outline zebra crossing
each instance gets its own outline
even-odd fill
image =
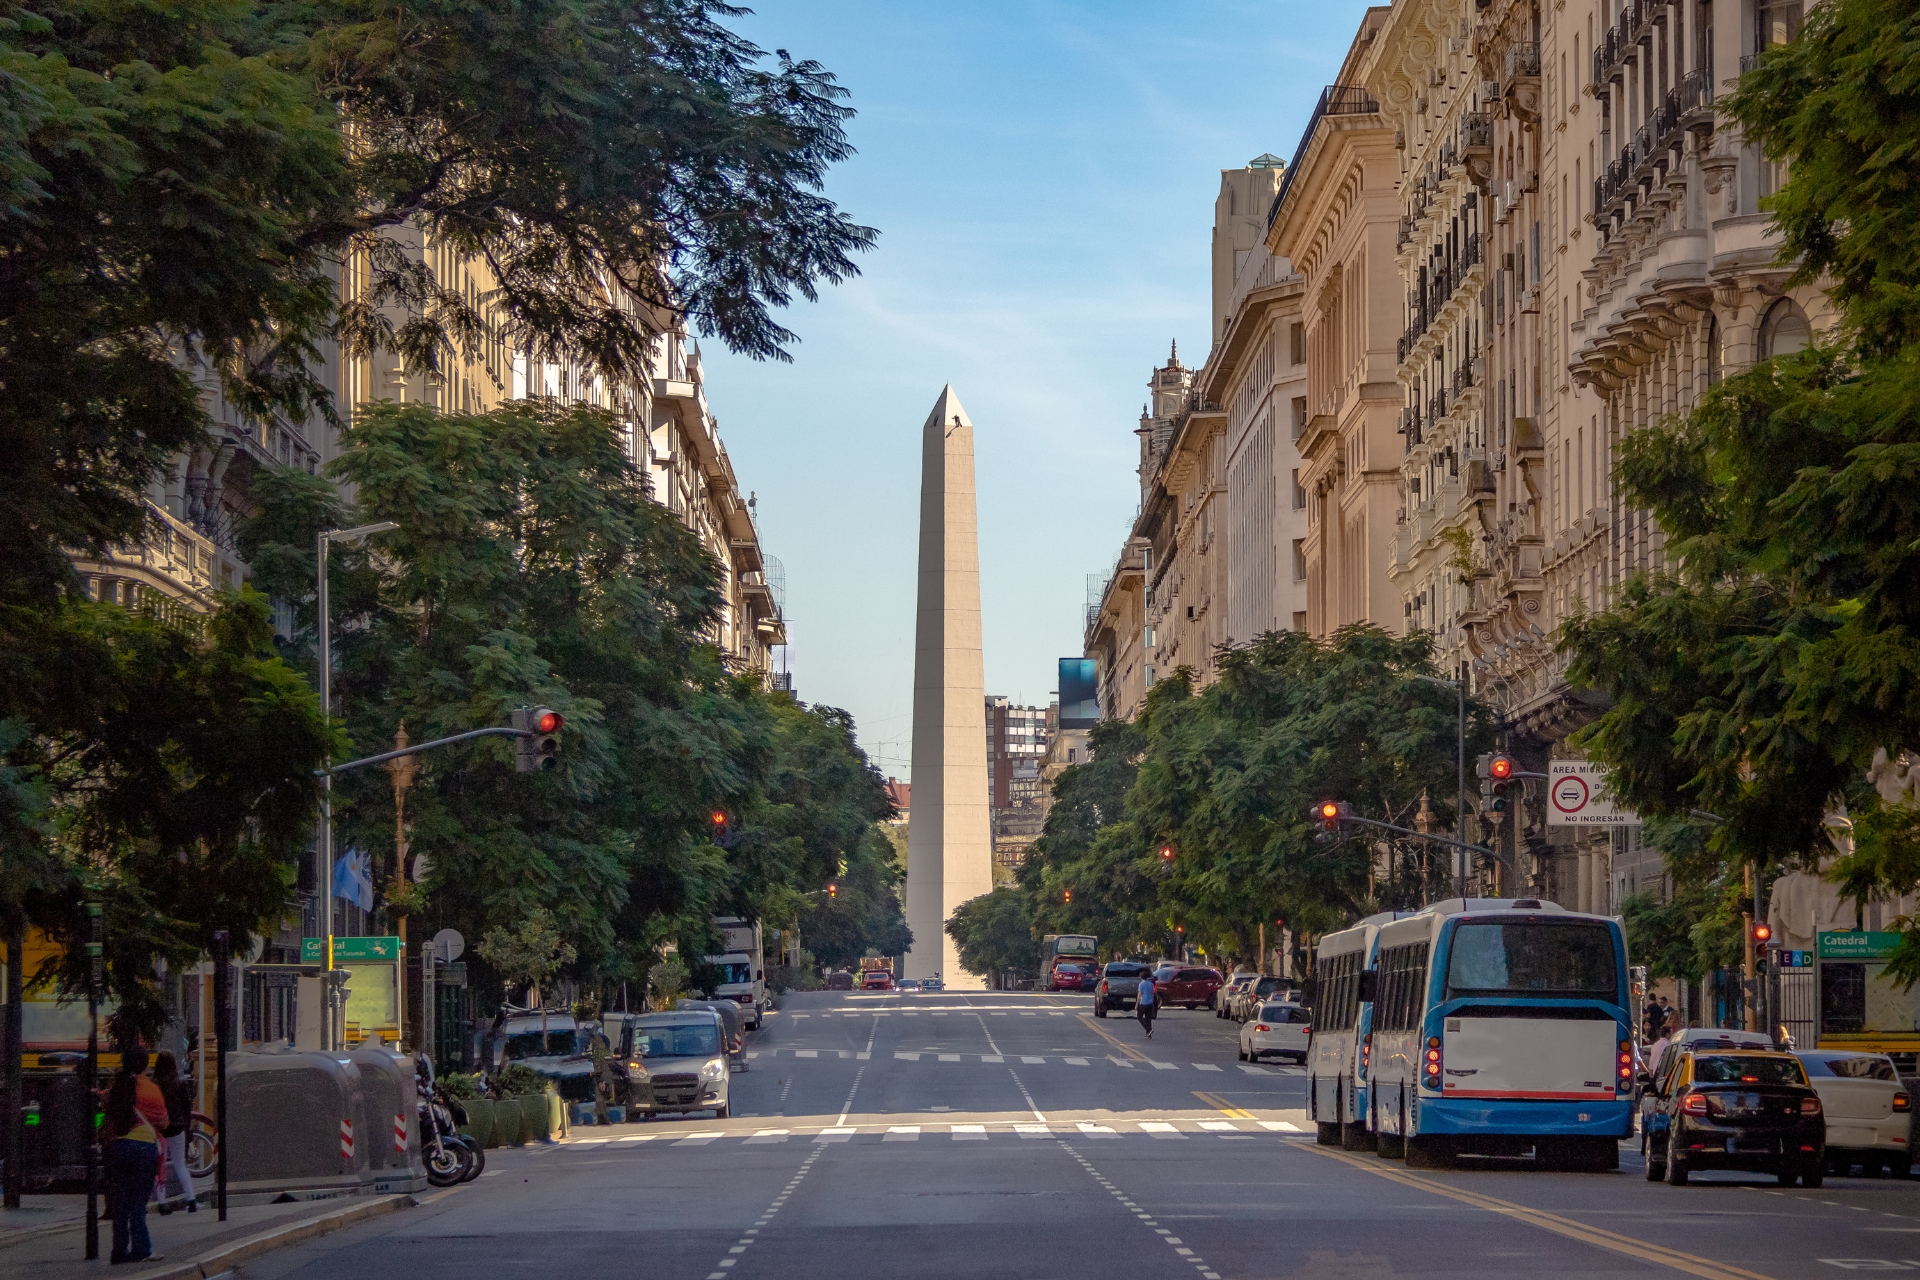
[[[890,1055],[893,1060],[915,1062],[970,1063],[993,1065],[1040,1065],[1082,1068],[1108,1066],[1129,1070],[1222,1072],[1226,1069],[1216,1063],[1196,1062],[1184,1064],[1147,1059],[1135,1059],[1114,1055],[1060,1055],[955,1053],[895,1050]],[[775,1058],[871,1060],[874,1055],[868,1051],[788,1048],[748,1050],[747,1059]],[[1236,1066],[1241,1073],[1259,1075],[1302,1076],[1306,1070],[1297,1066],[1270,1067],[1239,1062]]]
[[[1198,1139],[1251,1140],[1265,1137],[1291,1140],[1310,1136],[1310,1131],[1288,1121],[1248,1119],[1165,1119],[1062,1123],[1024,1123],[1020,1122],[815,1126],[747,1130],[646,1133],[607,1137],[574,1137],[558,1140],[562,1149],[588,1152],[659,1144],[676,1149],[716,1145],[771,1145],[797,1141],[865,1145],[912,1142],[943,1138],[952,1141],[1017,1141],[1054,1138],[1081,1140],[1114,1140],[1125,1138],[1177,1141]]]

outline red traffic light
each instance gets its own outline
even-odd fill
[[[728,822],[727,815],[721,811],[714,811],[710,816],[712,823],[716,826],[723,826]]]
[[[564,724],[564,717],[557,712],[550,710],[544,710],[535,721],[534,728],[536,732],[543,734],[555,733],[561,730]]]
[[[1327,802],[1320,805],[1318,811],[1323,821],[1336,821],[1339,816],[1339,805],[1335,802]]]
[[[826,887],[830,898],[837,898],[837,884],[831,883]]]
[[[1514,761],[1509,757],[1502,755],[1495,755],[1489,763],[1489,775],[1496,780],[1505,780],[1511,778],[1515,769]]]
[[[1763,944],[1771,940],[1772,932],[1770,926],[1764,922],[1755,922],[1752,927],[1753,940],[1757,944]]]
[[[1065,902],[1070,903],[1072,899],[1072,891],[1069,889],[1064,891],[1063,896]]]
[[[1171,861],[1174,856],[1174,851],[1172,845],[1164,845],[1159,849],[1159,854],[1163,861]]]

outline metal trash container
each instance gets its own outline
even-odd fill
[[[415,1065],[413,1057],[382,1048],[364,1046],[341,1054],[359,1068],[370,1128],[366,1147],[374,1194],[403,1194],[427,1189],[417,1114]]]
[[[227,1156],[229,1194],[270,1199],[321,1199],[371,1190],[370,1148],[380,1142],[390,1145],[391,1112],[381,1116],[385,1104],[370,1104],[362,1069],[345,1054],[295,1051],[229,1052],[227,1060],[227,1125],[222,1137]]]

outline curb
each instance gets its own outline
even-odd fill
[[[438,1195],[421,1198],[409,1194],[381,1197],[366,1203],[323,1214],[245,1239],[195,1259],[144,1273],[128,1280],[206,1280],[231,1271],[244,1261],[299,1242],[403,1209],[414,1207],[439,1199]]]

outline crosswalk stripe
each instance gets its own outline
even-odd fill
[[[1264,1068],[1257,1066],[1243,1063],[1237,1065],[1242,1072],[1260,1075],[1269,1075],[1273,1073]]]
[[[956,1140],[987,1140],[987,1134],[984,1125],[952,1125],[951,1130],[952,1137]]]
[[[1150,1061],[1152,1066],[1158,1070],[1178,1070],[1177,1065],[1172,1063],[1155,1061]]]
[[[1086,1066],[1090,1065],[1089,1060],[1083,1057],[1066,1057],[1062,1060],[1068,1065],[1081,1066]]]
[[[1140,1129],[1151,1134],[1157,1138],[1170,1139],[1180,1139],[1185,1137],[1171,1123],[1143,1121],[1138,1123]]]
[[[907,1141],[918,1141],[920,1134],[920,1126],[893,1126],[882,1137],[882,1142]]]
[[[1004,1056],[995,1055],[983,1055],[980,1060],[984,1063],[1000,1064],[1005,1062]]]
[[[1022,1055],[1021,1062],[1028,1064],[1044,1064],[1046,1060],[1045,1056]]]
[[[1204,1063],[1194,1063],[1193,1065],[1197,1070],[1206,1071],[1218,1072],[1223,1069],[1216,1064]]]

